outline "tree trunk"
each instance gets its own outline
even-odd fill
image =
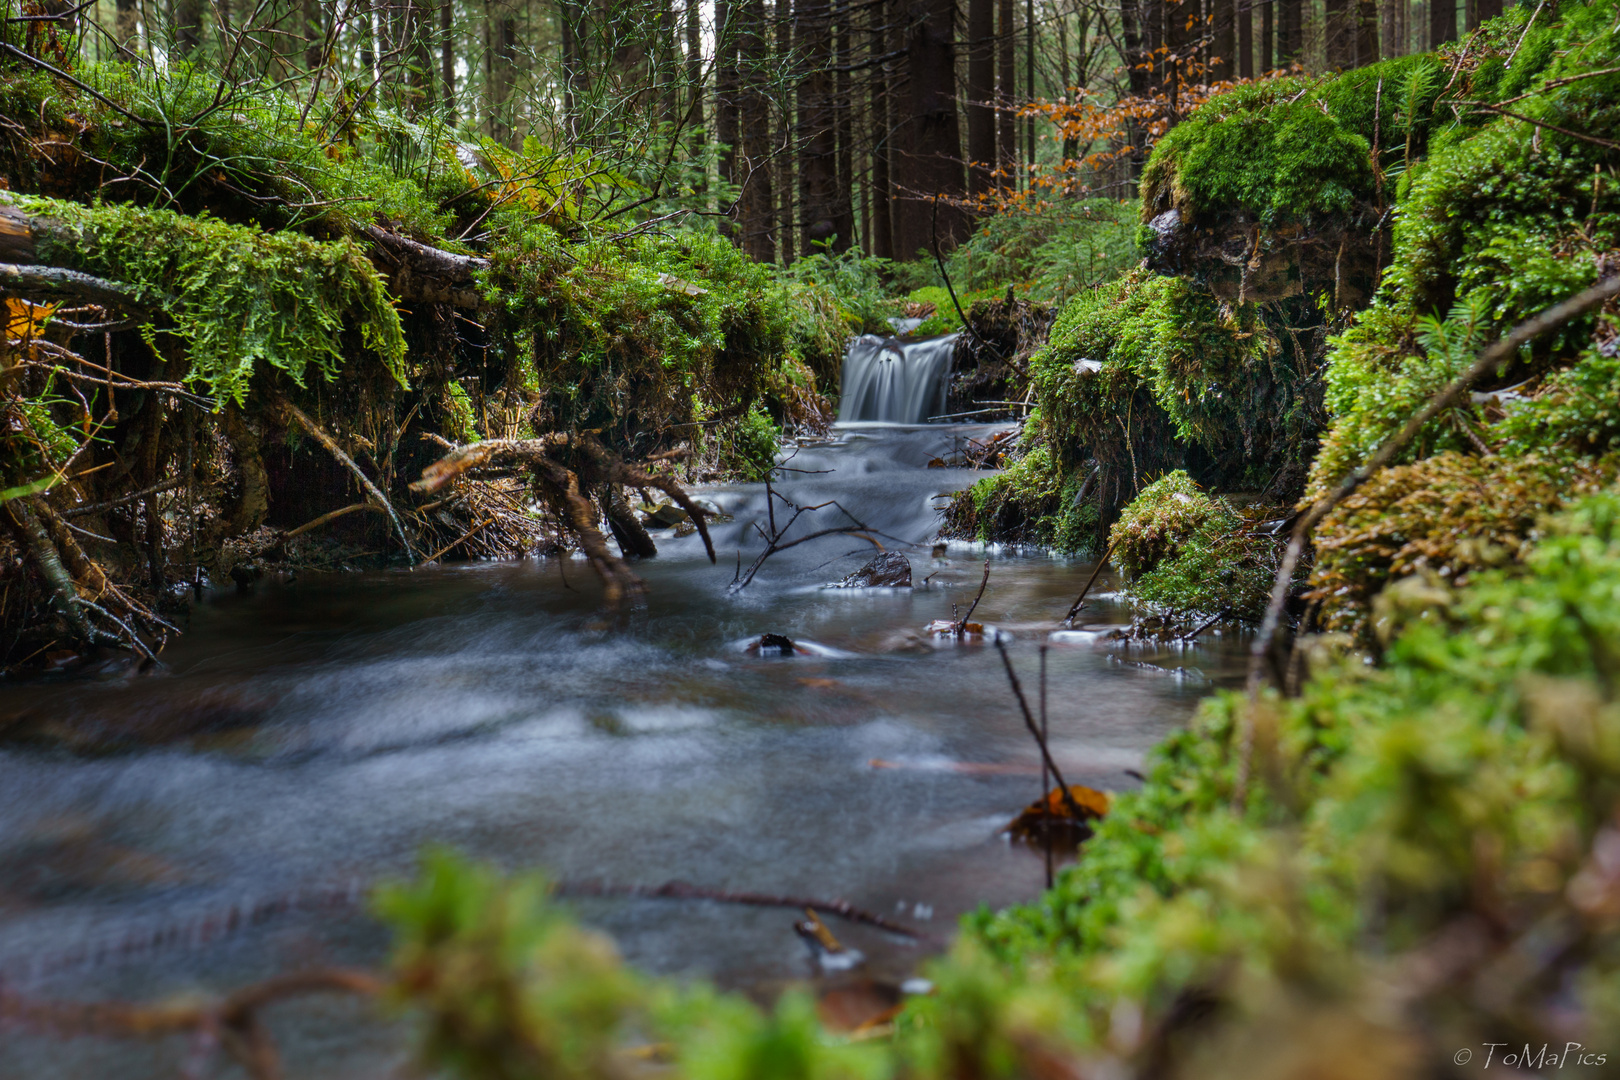
[[[1456,39],[1457,27],[1457,17],[1456,0],[1428,0],[1429,10],[1429,49],[1434,50],[1444,43]]]
[[[997,11],[998,85],[995,97],[998,132],[997,153],[998,186],[1010,186],[1016,174],[1017,152],[1016,118],[1012,110],[1016,94],[1016,49],[1015,0],[998,0]]]
[[[1380,58],[1379,16],[1376,0],[1356,0],[1356,52],[1355,65],[1364,66],[1378,62]]]
[[[202,25],[202,0],[179,0],[174,6],[174,43],[179,56],[189,58],[196,52],[201,43]]]
[[[1262,0],[1262,16],[1259,52],[1258,72],[1262,74],[1274,69],[1275,64],[1275,31],[1274,18],[1275,0]]]
[[[1035,100],[1036,86],[1034,0],[1025,0],[1024,36],[1025,40],[1025,101],[1031,103]],[[1036,137],[1034,116],[1024,117],[1024,161],[1027,166],[1033,166],[1036,155]],[[1018,185],[1022,188],[1027,186],[1027,171]]]
[[[1228,81],[1234,77],[1237,47],[1235,38],[1236,22],[1234,0],[1212,0],[1211,23],[1211,57],[1208,76],[1212,81]]]
[[[1499,17],[1503,12],[1503,5],[1502,0],[1474,0],[1474,10],[1475,24]]]
[[[114,36],[119,45],[132,56],[138,52],[139,24],[139,15],[136,0],[116,0]]]
[[[1131,95],[1141,97],[1151,93],[1153,82],[1150,66],[1153,62],[1148,37],[1147,16],[1156,8],[1156,0],[1121,0],[1121,36],[1127,69],[1126,74]]]
[[[1356,38],[1353,16],[1357,0],[1324,0],[1324,39],[1326,67],[1330,70],[1343,70],[1353,66]]]
[[[1280,68],[1302,60],[1303,36],[1303,0],[1273,0],[1278,6],[1278,46],[1277,63]]]
[[[1189,70],[1189,64],[1197,58],[1198,26],[1199,0],[1169,0],[1165,5],[1165,42],[1167,50],[1166,91],[1173,106],[1179,102],[1183,85],[1197,80]]]
[[[443,0],[439,9],[440,83],[446,113],[453,118],[456,113],[456,73],[454,39],[454,12],[452,0]]]
[[[853,192],[854,181],[853,168],[852,82],[850,71],[853,43],[849,0],[838,0],[838,6],[834,13],[838,31],[834,49],[834,76],[835,96],[832,109],[837,139],[837,181],[833,205],[835,234],[833,250],[840,253],[850,250],[855,239]]]
[[[956,106],[954,20],[954,0],[910,0],[906,59],[908,87],[906,117],[897,129],[895,168],[898,199],[893,209],[896,256],[906,260],[931,249],[935,234],[934,221],[937,207],[937,236],[942,249],[951,247],[965,233],[966,215],[946,201],[961,197],[965,189]]]
[[[760,262],[774,262],[775,254],[772,233],[774,228],[775,208],[771,170],[771,124],[770,103],[763,84],[769,76],[765,32],[764,0],[738,0],[737,13],[741,84],[738,91],[739,103],[740,153],[737,160],[738,183],[742,185],[740,213],[742,248]]]
[[[967,156],[970,164],[969,187],[974,194],[988,193],[995,185],[993,175],[997,153],[997,112],[995,106],[995,0],[968,0],[965,45],[967,50],[966,81]]]
[[[686,0],[684,26],[686,50],[686,64],[685,77],[687,92],[687,110],[686,123],[691,151],[697,160],[702,161],[707,137],[703,97],[704,69],[702,49],[701,6],[698,0]],[[699,180],[698,190],[703,191],[707,187]]]
[[[870,90],[871,155],[872,166],[868,200],[870,208],[870,249],[875,258],[892,259],[895,255],[891,217],[891,118],[890,111],[892,62],[877,63],[878,58],[887,55],[892,37],[885,24],[888,20],[888,13],[885,7],[874,7],[868,15],[874,26],[869,45],[873,63]]]
[[[431,108],[435,102],[434,65],[428,27],[432,24],[427,0],[405,0],[403,38],[402,44],[407,62],[407,111],[414,115]]]
[[[322,7],[318,0],[303,0],[302,9],[303,37],[305,42],[304,61],[305,71],[312,73],[319,69],[323,62],[325,31]]]
[[[736,45],[735,17],[727,0],[715,0],[716,72],[715,110],[717,139],[722,144],[717,163],[719,179],[724,186],[738,182],[737,160],[739,129],[738,96],[740,78]]]
[[[832,114],[831,57],[831,11],[827,0],[798,0],[794,8],[796,50],[806,68],[798,86],[798,131],[801,238],[803,253],[811,254],[835,236],[837,182],[836,165],[837,144]]]
[[[1238,0],[1237,14],[1237,32],[1238,77],[1247,79],[1255,76],[1253,8],[1251,0]]]
[[[516,148],[520,144],[512,113],[512,98],[515,87],[518,38],[515,13],[508,6],[511,0],[486,0],[486,32],[489,36],[486,75],[486,111],[489,135],[496,142]]]

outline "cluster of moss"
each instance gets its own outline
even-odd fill
[[[1275,314],[1253,305],[1225,306],[1186,281],[1135,270],[1069,301],[1053,326],[1048,344],[1028,364],[1040,410],[1026,424],[1031,440],[1050,448],[1041,468],[1057,470],[1047,487],[1077,489],[1096,470],[1086,498],[1091,537],[1075,537],[1074,546],[1101,548],[1099,530],[1155,476],[1186,467],[1206,483],[1230,490],[1277,494],[1296,491],[1319,426],[1320,378],[1297,347],[1299,335],[1278,331]],[[1001,532],[1017,527],[1017,519],[998,510]],[[1028,509],[1052,513],[1045,503],[1033,502]],[[980,513],[972,520],[983,530],[987,521]]]
[[[44,261],[73,265],[133,287],[141,301],[164,311],[171,323],[163,330],[178,337],[189,365],[184,380],[217,397],[243,402],[256,367],[272,365],[301,386],[311,368],[325,381],[334,378],[346,360],[344,333],[350,328],[396,380],[405,385],[405,338],[382,276],[352,241],[322,242],[294,232],[268,232],[207,217],[114,204],[87,205],[61,200],[21,196],[19,207],[55,224],[42,238],[39,254]]]
[[[942,530],[950,535],[990,542],[1047,547],[1063,554],[1091,558],[1097,556],[1097,507],[1083,498],[1084,473],[1062,470],[1048,446],[1041,445],[1027,451],[1004,471],[977,481],[973,486],[955,497],[946,511]]]
[[[28,139],[0,139],[0,187],[55,196],[29,202],[30,211],[68,222],[81,244],[73,263],[135,287],[163,307],[189,359],[187,379],[203,391],[245,402],[255,370],[283,372],[301,387],[309,370],[326,382],[364,346],[400,384],[412,382],[436,402],[449,381],[473,379],[526,429],[536,424],[600,428],[626,452],[645,450],[648,439],[704,437],[721,471],[753,475],[769,457],[761,432],[799,418],[836,379],[849,324],[833,290],[814,282],[780,278],[745,258],[711,229],[679,227],[627,239],[600,236],[574,215],[601,182],[590,161],[559,157],[538,144],[516,151],[359,102],[342,89],[310,106],[270,86],[233,89],[226,107],[218,107],[219,80],[182,64],[157,73],[132,64],[82,66],[74,75],[100,98],[21,65],[0,68],[0,110],[58,144],[47,168]],[[475,251],[460,238],[474,232],[493,266],[484,284],[495,311],[484,340],[458,344],[432,311],[398,313],[354,235],[373,222],[451,251]],[[453,404],[421,414],[453,425],[461,416]]]
[[[1149,485],[1123,511],[1108,533],[1114,561],[1124,576],[1127,596],[1175,616],[1234,616],[1255,620],[1262,616],[1278,566],[1279,543],[1276,537],[1260,528],[1261,522],[1241,512],[1229,499],[1206,494],[1185,471],[1175,470]]]
[[[1143,209],[1146,216],[1174,207],[1190,222],[1241,215],[1268,227],[1343,217],[1358,205],[1379,201],[1387,183],[1390,195],[1408,165],[1429,152],[1430,144],[1454,141],[1486,124],[1492,115],[1474,103],[1494,103],[1519,94],[1547,67],[1551,53],[1542,46],[1516,50],[1530,12],[1523,8],[1486,24],[1465,43],[1452,43],[1435,52],[1401,57],[1327,77],[1297,76],[1245,85],[1211,99],[1159,141],[1143,174]]]
[[[492,325],[497,340],[508,343],[516,375],[534,387],[535,422],[550,429],[597,430],[632,452],[646,452],[675,428],[690,439],[702,425],[739,423],[756,434],[763,417],[755,416],[776,371],[791,363],[802,382],[813,364],[826,369],[835,338],[824,324],[840,325],[837,311],[817,306],[820,297],[808,290],[779,287],[770,269],[753,261],[716,232],[703,229],[621,242],[567,243],[548,226],[535,225],[520,242],[496,250],[484,287],[498,314]],[[747,453],[739,463],[750,474],[774,455],[775,443],[744,432],[732,443]]]
[[[1515,325],[1594,283],[1620,252],[1620,193],[1608,173],[1612,151],[1591,140],[1620,137],[1620,76],[1607,72],[1620,58],[1612,4],[1566,5],[1560,20],[1533,28],[1510,72],[1500,74],[1500,92],[1529,95],[1512,109],[1528,121],[1505,117],[1436,137],[1430,156],[1410,171],[1396,220],[1393,261],[1373,305],[1337,341],[1329,357],[1326,402],[1335,418],[1313,465],[1308,495],[1321,494],[1358,464],[1435,393],[1470,365],[1480,349]],[[1401,460],[1414,467],[1380,480],[1326,520],[1315,580],[1327,617],[1337,625],[1364,628],[1370,599],[1391,575],[1421,569],[1453,574],[1481,565],[1479,551],[1516,552],[1532,537],[1537,520],[1611,473],[1619,426],[1614,406],[1620,371],[1614,356],[1613,306],[1533,340],[1463,404],[1442,414],[1414,439]]]
[[[1481,574],[1465,589],[1440,589],[1407,619],[1376,669],[1357,661],[1329,665],[1295,701],[1263,700],[1253,712],[1242,697],[1226,694],[1207,703],[1192,728],[1161,745],[1142,791],[1119,798],[1075,867],[1039,904],[977,919],[969,959],[988,949],[1002,978],[1057,979],[1088,1019],[1078,1022],[1101,1043],[1122,999],[1158,1012],[1195,987],[1239,1005],[1228,1020],[1239,1027],[1277,1016],[1287,998],[1304,996],[1348,1019],[1380,994],[1376,972],[1450,927],[1489,917],[1508,940],[1544,920],[1572,919],[1563,955],[1532,979],[1484,965],[1479,978],[1493,981],[1489,1007],[1469,995],[1470,974],[1426,988],[1427,1053],[1449,1055],[1488,1025],[1495,1037],[1536,1041],[1547,1033],[1546,995],[1558,994],[1579,1020],[1569,1038],[1589,1038],[1619,1023],[1617,925],[1592,894],[1593,845],[1620,793],[1620,716],[1613,699],[1613,650],[1620,637],[1614,600],[1620,587],[1620,498],[1606,493],[1558,520],[1520,567]],[[1235,805],[1245,739],[1252,740],[1248,798]],[[1390,1035],[1416,1041],[1420,1033],[1394,1020]]]

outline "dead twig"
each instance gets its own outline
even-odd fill
[[[966,628],[986,589],[990,573],[990,559],[986,557],[983,568],[983,574],[980,586],[973,602],[967,612],[956,625],[954,629],[954,636],[959,640],[965,636]]]
[[[1072,625],[1074,619],[1081,609],[1090,590],[1107,564],[1115,545],[1113,541],[1110,541],[1082,590],[1062,621],[1061,625],[1066,626]]]
[[[994,636],[994,645],[1000,655],[1027,729],[1035,740],[1039,748],[1045,768],[1049,770],[1071,814],[1076,821],[1086,821],[1086,815],[1079,806],[1051,755],[1046,741],[1035,722],[1000,634]]]
[[[414,565],[416,554],[402,523],[390,500],[358,466],[316,422],[294,404],[284,398],[279,398],[277,403],[354,476],[363,489],[389,516],[402,541],[409,561]]]
[[[606,897],[614,896],[710,901],[743,905],[803,909],[839,916],[849,921],[869,925],[916,941],[926,936],[917,930],[856,906],[843,899],[823,900],[752,892],[711,889],[676,880],[657,886],[628,886],[603,883],[559,883],[556,888],[558,894],[566,896]]]
[[[334,520],[355,512],[365,510],[386,513],[383,507],[378,506],[371,502],[364,502],[350,505],[321,515],[314,519],[283,534],[282,539],[287,540],[318,528]]]

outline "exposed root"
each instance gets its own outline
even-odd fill
[[[279,396],[275,403],[313,437],[354,476],[362,488],[380,508],[386,511],[396,530],[411,562],[416,562],[416,552],[391,501],[359,467],[315,421],[295,405]]]
[[[410,486],[415,492],[435,493],[473,470],[520,469],[535,477],[545,502],[555,510],[567,531],[573,535],[604,587],[604,604],[616,610],[626,597],[637,598],[644,592],[644,585],[620,555],[614,555],[599,525],[604,515],[615,527],[622,553],[649,554],[657,551],[648,537],[644,546],[636,541],[635,530],[647,536],[632,516],[628,522],[614,522],[613,500],[620,486],[657,487],[688,512],[704,541],[711,563],[716,555],[705,522],[705,513],[674,480],[626,463],[590,436],[574,437],[555,433],[528,440],[487,440],[455,448],[423,470],[422,478]],[[603,511],[594,504],[589,492],[600,492]],[[572,459],[566,464],[556,459],[566,454]]]

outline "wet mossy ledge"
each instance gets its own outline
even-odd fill
[[[238,588],[282,567],[353,568],[436,559],[505,557],[587,543],[594,565],[627,582],[625,563],[596,532],[599,510],[634,548],[638,528],[621,489],[650,475],[673,483],[757,477],[772,464],[783,431],[818,430],[828,422],[845,340],[861,321],[828,286],[759,266],[707,225],[632,228],[590,222],[580,209],[601,198],[588,161],[541,169],[525,152],[320,98],[311,112],[270,86],[238,89],[228,108],[215,107],[216,80],[180,63],[161,73],[133,65],[79,66],[70,85],[21,62],[0,59],[0,264],[7,263],[0,477],[0,569],[10,586],[0,610],[0,669],[69,666],[107,644],[154,652],[172,632],[183,584]],[[409,487],[452,446],[500,439],[506,455],[432,493]]]

